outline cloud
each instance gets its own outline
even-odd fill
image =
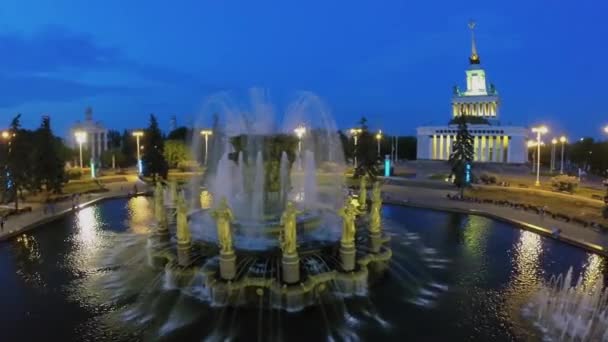
[[[120,49],[101,45],[90,35],[72,32],[58,27],[49,27],[29,35],[18,33],[0,33],[0,51],[2,51],[2,62],[0,68],[0,107],[15,106],[31,102],[40,102],[71,101],[81,98],[104,94],[129,92],[143,94],[162,88],[187,86],[193,89],[205,89],[214,88],[202,84],[192,75],[161,66],[147,65],[128,59]]]

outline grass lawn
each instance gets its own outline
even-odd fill
[[[604,205],[600,203],[596,203],[575,197],[568,198],[563,196],[557,196],[549,193],[537,192],[533,190],[511,190],[508,188],[482,188],[476,187],[465,190],[465,195],[482,199],[505,200],[513,202],[532,205],[541,207],[546,205],[548,210],[555,213],[562,213],[569,216],[578,217],[587,221],[596,222],[603,224],[608,224],[608,221],[602,217],[602,213]]]

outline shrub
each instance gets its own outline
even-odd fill
[[[559,175],[551,178],[551,184],[554,189],[558,191],[564,191],[572,193],[575,191],[579,184],[579,181],[577,177],[565,175]]]
[[[178,168],[181,172],[197,171],[201,168],[198,162],[194,160],[186,160],[184,161],[180,161],[177,166]]]
[[[67,175],[69,180],[77,180],[81,178],[83,173],[81,168],[71,168],[67,170]]]
[[[496,184],[498,181],[497,177],[494,175],[487,173],[482,173],[479,178],[480,182],[484,183],[485,184]]]

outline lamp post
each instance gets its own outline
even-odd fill
[[[306,134],[306,128],[302,125],[298,125],[294,130],[294,132],[298,138],[298,154],[301,154],[302,141],[302,137]]]
[[[86,132],[82,131],[77,131],[73,134],[75,134],[75,138],[77,142],[79,145],[79,157],[80,167],[82,170],[83,166],[83,156],[82,147],[86,140],[87,135]]]
[[[379,158],[380,156],[380,142],[382,138],[382,132],[383,131],[379,130],[375,137],[376,137],[377,143],[377,152]]]
[[[533,127],[531,131],[537,134],[537,175],[536,179],[535,186],[540,186],[540,157],[541,139],[541,135],[547,133],[548,131],[547,127],[545,126],[541,126],[537,127]]]
[[[200,134],[204,136],[205,144],[205,153],[204,164],[207,165],[208,157],[208,137],[211,135],[213,135],[213,131],[208,129],[204,129],[206,130],[201,130]]]
[[[559,141],[555,138],[553,138],[551,142],[552,143],[551,158],[551,164],[550,169],[552,174],[555,169],[556,148],[556,146]]]
[[[353,136],[354,140],[354,164],[355,170],[357,167],[357,151],[358,139],[358,135],[362,133],[362,129],[358,128],[352,128],[354,129],[350,129],[350,134]]]
[[[140,174],[141,174],[143,170],[142,166],[140,150],[140,139],[144,134],[144,132],[142,131],[135,131],[131,133],[136,139],[137,158],[138,172]]]
[[[561,136],[559,140],[561,144],[561,161],[560,170],[560,174],[563,174],[564,164],[564,146],[567,141],[567,139],[565,136]]]

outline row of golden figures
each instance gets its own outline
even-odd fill
[[[356,224],[356,218],[367,210],[367,176],[362,176],[360,183],[360,190],[357,199],[350,195],[346,197],[344,204],[338,211],[338,215],[342,218],[341,255],[344,259],[343,268],[346,272],[354,269],[354,263]],[[288,201],[280,219],[281,231],[279,237],[279,243],[283,256],[285,277],[290,278],[287,282],[292,283],[299,281],[299,274],[292,274],[295,272],[299,273],[299,260],[297,252],[297,218],[302,212],[297,209],[292,201]],[[233,241],[232,223],[234,222],[234,215],[226,198],[222,198],[216,208],[211,209],[211,217],[215,220],[220,251],[220,269],[223,265],[222,279],[231,279],[235,272],[233,263],[235,259]],[[176,183],[172,182],[169,189],[176,208],[176,218],[178,251],[182,251],[186,255],[191,246],[191,236],[188,225],[188,208],[183,194],[178,194]],[[368,228],[371,236],[378,239],[381,233],[381,208],[382,204],[381,187],[380,182],[375,182],[373,186]],[[158,225],[157,232],[161,234],[168,234],[167,221],[167,216],[164,204],[164,189],[162,184],[158,182],[154,191],[155,207],[155,214]],[[209,208],[210,194],[205,191],[201,193],[201,206]]]

